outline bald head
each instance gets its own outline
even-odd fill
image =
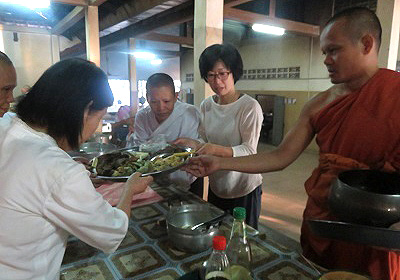
[[[326,24],[325,28],[329,26],[338,21],[343,21],[346,29],[347,33],[353,42],[358,42],[361,38],[367,34],[373,36],[376,42],[376,51],[379,51],[381,40],[382,27],[378,18],[374,12],[366,8],[362,7],[356,7],[352,8],[346,9],[334,15]]]
[[[0,118],[9,110],[10,103],[14,101],[13,96],[13,91],[16,86],[16,72],[14,67],[11,61],[7,55],[0,51]]]
[[[12,62],[6,54],[0,51],[0,63],[3,67],[3,65],[6,66],[12,66],[13,64]]]

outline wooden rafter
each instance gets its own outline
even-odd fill
[[[90,0],[90,5],[97,6],[99,6],[108,0]]]
[[[224,8],[228,8],[232,7],[245,3],[252,1],[253,0],[232,0],[230,1],[226,1],[224,4]]]
[[[181,5],[162,12],[158,14],[151,17],[145,19],[137,23],[133,24],[100,38],[101,48],[111,44],[127,38],[134,37],[147,33],[152,32],[157,29],[186,22],[193,20],[193,8],[194,10],[193,2],[189,1]],[[71,56],[76,56],[85,53],[85,41],[70,48],[66,49],[59,54],[63,58]]]
[[[66,4],[78,6],[89,6],[87,5],[95,6],[99,6],[108,0],[51,0],[52,2]]]
[[[88,4],[88,0],[51,0],[52,2],[57,3],[67,4],[77,6],[87,6]]]
[[[276,0],[270,0],[269,3],[270,4],[269,7],[269,17],[274,18],[275,18],[276,6]]]
[[[84,18],[85,14],[85,8],[80,6],[79,7],[75,7],[71,12],[55,25],[52,29],[52,33],[55,34],[61,34],[67,30],[75,24],[81,19]]]
[[[320,27],[316,25],[313,25],[305,23],[288,20],[279,18],[266,16],[264,15],[232,8],[224,8],[224,18],[234,20],[251,24],[258,23],[263,24],[267,24],[284,28],[288,31],[305,35],[310,36],[316,37],[320,35]]]
[[[152,32],[137,36],[136,38],[146,40],[154,41],[171,43],[187,45],[193,46],[194,42],[193,38],[186,37],[180,36],[176,36],[163,34]]]

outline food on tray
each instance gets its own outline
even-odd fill
[[[147,172],[148,168],[148,163],[147,159],[149,155],[148,153],[136,152],[121,151],[118,151],[106,154],[105,154],[98,157],[93,160],[92,165],[95,168],[98,175],[111,177],[128,176],[135,172]]]
[[[124,177],[129,176],[135,172],[148,173],[168,170],[182,164],[192,152],[183,152],[172,154],[163,153],[156,156],[151,157],[149,153],[132,151],[124,151],[117,151],[99,156],[92,161],[92,167],[95,168],[97,175],[109,177]]]
[[[153,171],[159,171],[164,170],[168,168],[174,167],[179,165],[185,161],[187,156],[191,154],[190,152],[185,152],[187,153],[179,153],[168,156],[164,158],[163,156],[159,156],[154,158],[151,162],[152,163]]]

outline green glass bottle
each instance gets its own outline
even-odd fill
[[[242,207],[236,207],[233,211],[234,222],[233,223],[230,238],[228,243],[226,252],[230,263],[231,280],[253,280],[252,271],[252,259],[251,248],[249,243],[247,239],[246,227],[245,223],[246,213],[246,209]]]

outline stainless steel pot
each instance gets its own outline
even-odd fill
[[[220,221],[225,217],[225,213],[221,210],[210,205],[192,204],[177,206],[173,206],[168,213],[166,219],[168,236],[171,243],[178,249],[185,252],[196,253],[204,251],[212,247],[212,242],[213,236],[217,234]],[[206,222],[206,223],[192,231],[191,227]],[[212,220],[212,223],[207,222]]]

